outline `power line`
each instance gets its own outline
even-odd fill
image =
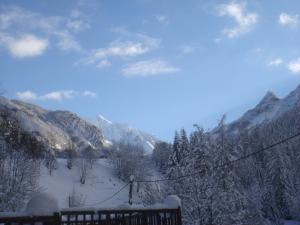
[[[299,136],[300,136],[300,132],[293,135],[279,141],[268,146],[257,151],[255,151],[237,159],[236,159],[220,165],[214,166],[213,169],[216,169],[221,168],[227,165],[228,165],[244,160],[260,153],[268,150],[271,149],[276,146],[286,142]],[[159,182],[166,181],[179,180],[188,177],[200,174],[201,173],[203,173],[202,169],[201,171],[197,171],[193,173],[191,173],[176,177],[172,178],[168,178],[153,180],[139,180],[135,182],[139,183],[146,183]],[[119,190],[109,197],[105,199],[98,202],[91,204],[86,205],[88,206],[94,206],[100,204],[102,204],[113,198],[117,195],[130,184],[128,183],[126,183],[126,184],[119,189]]]
[[[260,153],[268,150],[271,149],[276,146],[284,143],[299,136],[300,136],[300,132],[299,132],[295,134],[279,141],[268,146],[257,151],[255,151],[237,159],[230,161],[220,165],[214,166],[213,169],[216,169],[221,168],[234,163],[244,160]],[[203,170],[199,171],[197,171],[193,173],[191,173],[176,177],[172,178],[166,178],[154,180],[143,180],[137,181],[135,182],[142,183],[146,183],[159,182],[168,181],[179,180],[188,177],[196,175],[203,173]]]
[[[91,204],[87,204],[87,206],[94,206],[100,204],[102,204],[111,199],[117,195],[130,184],[128,183],[126,183],[126,184],[119,189],[119,190],[109,197],[105,199],[95,203]]]

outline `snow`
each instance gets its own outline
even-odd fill
[[[6,218],[4,217],[9,218],[9,217],[12,218],[19,217],[28,216],[28,213],[24,212],[0,212],[0,217],[2,218]],[[2,225],[2,223],[0,224]]]
[[[61,212],[65,212],[84,211],[93,211],[95,212],[100,211],[104,211],[123,210],[147,210],[166,209],[177,209],[179,206],[177,204],[172,205],[168,205],[164,203],[156,203],[156,204],[149,206],[145,206],[141,204],[137,204],[133,205],[125,204],[113,206],[95,207],[81,207],[65,208],[61,209]]]
[[[54,111],[46,110],[40,107],[20,101],[11,100],[1,97],[0,100],[0,109],[8,112],[12,118],[17,120],[22,130],[39,134],[43,138],[49,142],[50,147],[58,150],[62,150],[69,147],[70,139],[76,137],[79,142],[74,144],[85,143],[86,145],[99,146],[102,142],[103,138],[99,129],[95,125],[90,123],[79,117],[75,114],[67,111]]]
[[[100,114],[99,113],[98,117],[105,122],[109,124],[112,124],[112,122],[104,117]]]
[[[98,115],[96,125],[99,127],[103,134],[106,140],[113,142],[127,141],[129,144],[138,145],[143,147],[147,155],[152,153],[154,148],[155,143],[158,141],[153,135],[143,132],[135,128],[129,126],[129,125],[118,123],[114,123],[108,120],[101,115]]]
[[[86,183],[82,185],[79,181],[79,170],[76,165],[70,170],[66,166],[65,159],[58,159],[58,169],[53,172],[52,176],[49,175],[49,171],[45,168],[42,168],[40,181],[41,191],[52,194],[57,199],[60,208],[68,208],[68,196],[72,193],[73,187],[78,194],[82,195],[85,200],[84,206],[98,207],[102,206],[111,207],[117,206],[123,204],[127,204],[128,200],[129,187],[127,187],[121,191],[118,195],[103,204],[96,204],[112,195],[123,187],[125,183],[115,177],[113,173],[113,168],[106,159],[99,159],[89,173],[87,177]],[[133,193],[133,203],[140,204],[141,202],[135,193]]]
[[[154,146],[151,142],[147,141],[146,142],[152,150],[153,148],[154,150]]]
[[[284,225],[300,225],[300,221],[289,220],[285,220],[284,223]]]
[[[176,208],[181,207],[181,201],[179,197],[175,195],[169,195],[169,197],[168,195],[164,201],[164,205],[168,208]]]
[[[26,211],[28,214],[33,215],[51,215],[55,212],[59,211],[59,208],[57,199],[55,197],[48,193],[38,193],[31,198],[27,204],[25,212]]]
[[[228,126],[228,130],[233,133],[238,133],[239,129],[249,129],[254,127],[263,123],[269,122],[279,117],[300,102],[300,84],[295,90],[285,97],[281,99],[279,98],[273,93],[269,91],[262,99],[254,108],[249,110],[245,113],[238,119],[232,122]]]
[[[107,147],[114,145],[113,144],[111,141],[104,139],[104,146],[108,146]]]

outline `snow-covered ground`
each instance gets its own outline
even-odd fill
[[[300,221],[286,220],[284,221],[284,225],[300,225]]]
[[[89,171],[85,184],[83,186],[79,181],[79,169],[75,165],[70,171],[66,166],[66,161],[63,159],[58,159],[58,169],[53,172],[51,177],[47,168],[43,167],[41,171],[40,186],[42,192],[50,193],[52,195],[58,200],[60,209],[68,207],[68,197],[72,192],[73,188],[85,198],[85,206],[101,207],[106,206],[116,206],[128,203],[129,187],[128,186],[112,199],[102,204],[96,204],[99,202],[109,197],[122,188],[126,184],[113,175],[113,169],[106,159],[101,159],[97,161],[92,170]],[[133,203],[142,203],[134,192],[133,195]]]

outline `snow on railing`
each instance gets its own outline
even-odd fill
[[[57,202],[53,197],[48,194],[42,193],[44,194],[39,194],[34,197],[28,202],[25,212],[0,212],[0,224],[8,224],[12,223],[22,224],[29,221],[34,222],[42,222],[42,224],[46,224],[49,222],[59,224],[68,224],[75,219],[78,223],[84,221],[94,221],[105,220],[103,221],[118,220],[122,225],[122,220],[126,225],[126,221],[131,220],[136,222],[144,220],[152,221],[156,220],[168,225],[181,225],[181,214],[180,210],[181,206],[181,202],[179,198],[173,195],[166,198],[163,203],[158,203],[151,206],[133,205],[122,205],[114,207],[78,207],[59,209]]]

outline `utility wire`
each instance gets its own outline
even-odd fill
[[[246,155],[237,159],[230,161],[220,165],[214,166],[213,169],[217,169],[246,159],[265,151],[269,150],[276,146],[284,143],[299,136],[300,136],[300,132],[281,140],[266,147],[252,153]],[[150,183],[157,182],[168,181],[179,180],[188,177],[200,174],[201,173],[203,173],[203,170],[199,171],[197,171],[193,173],[191,173],[176,177],[172,178],[168,178],[153,180],[138,180],[135,182],[140,183]],[[106,202],[113,198],[117,195],[130,184],[128,183],[126,183],[126,184],[119,189],[119,190],[109,197],[98,202],[91,204],[86,205],[88,206],[93,206],[105,203]]]
[[[119,190],[109,197],[98,202],[91,204],[87,204],[87,206],[93,206],[105,203],[106,202],[111,199],[117,195],[130,184],[128,183],[126,183],[126,184],[119,189]]]
[[[299,136],[300,136],[300,132],[299,132],[295,134],[279,141],[272,144],[259,150],[255,151],[237,159],[230,161],[220,165],[214,166],[213,169],[218,169],[237,162],[244,160],[260,153],[271,149],[276,146],[284,143]],[[176,177],[172,178],[166,178],[154,180],[139,180],[135,182],[142,183],[146,183],[159,182],[168,181],[179,180],[188,177],[196,175],[203,173],[203,170],[199,171],[197,171],[193,173],[191,173]]]

